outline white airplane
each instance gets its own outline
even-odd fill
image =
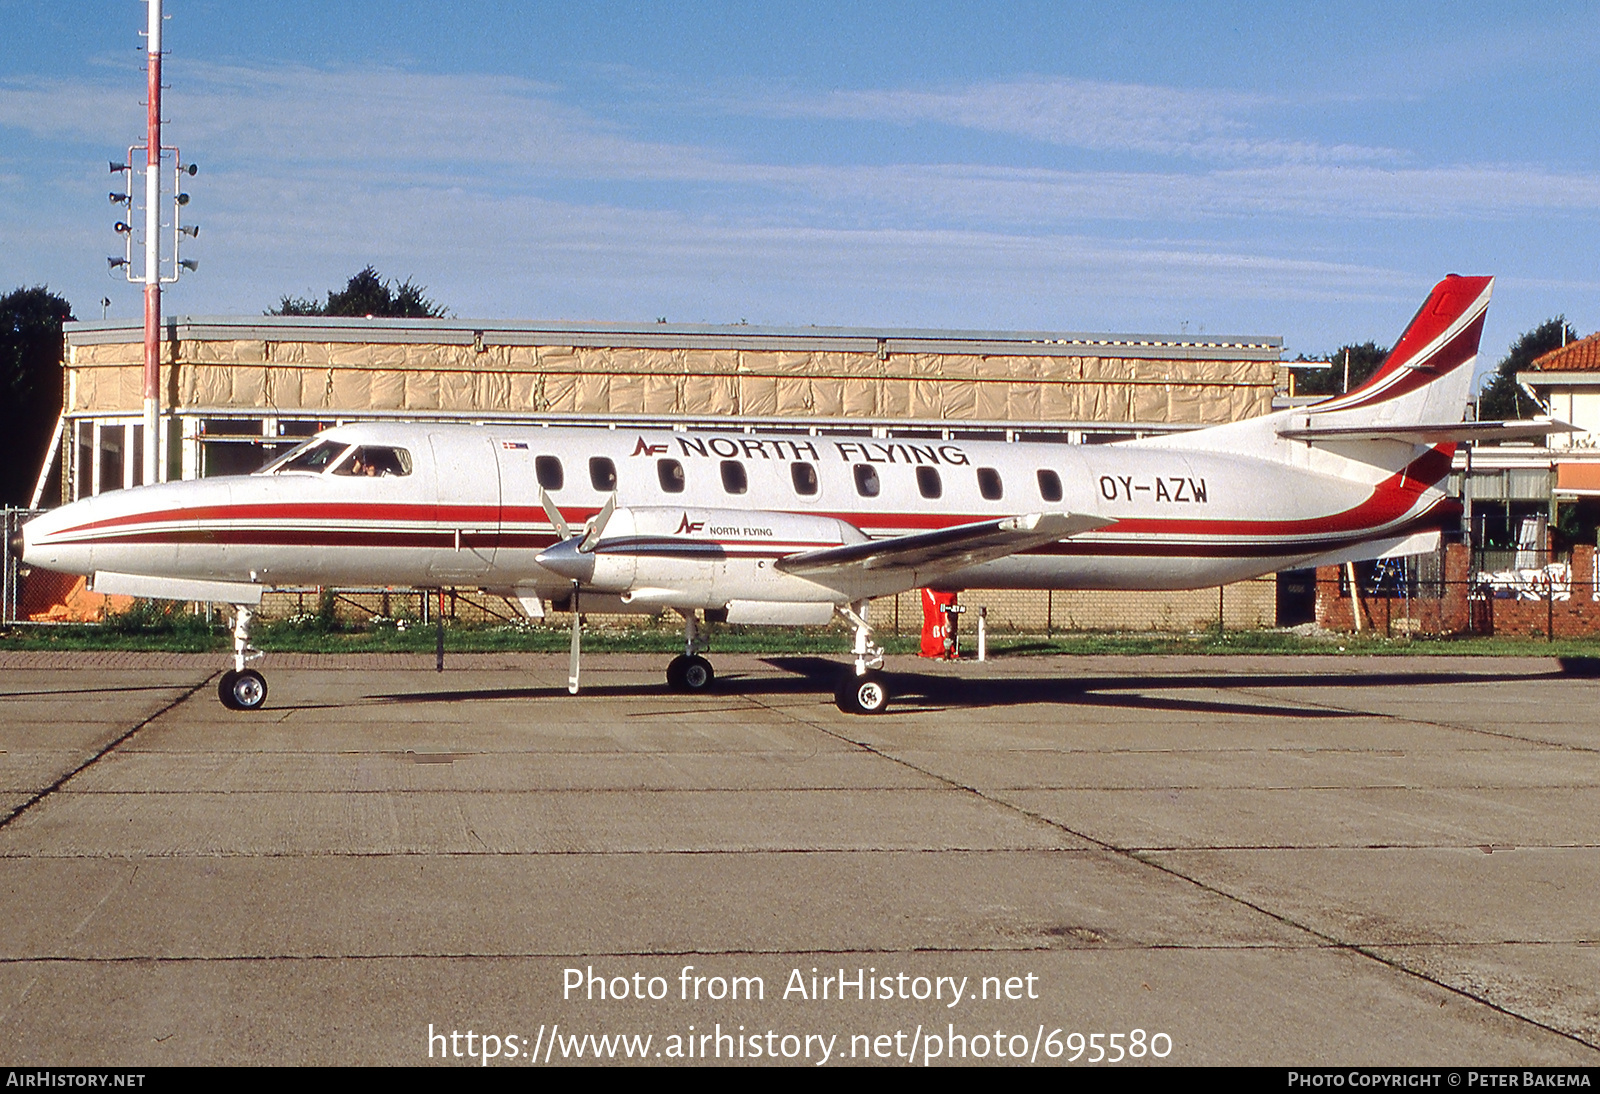
[[[1551,423],[1462,423],[1492,279],[1451,275],[1434,288],[1382,367],[1360,388],[1314,405],[1182,434],[1096,446],[497,425],[362,422],[328,429],[256,473],[119,490],[66,505],[24,525],[19,549],[24,564],[91,576],[96,592],[230,604],[235,610],[233,667],[218,685],[223,704],[244,711],[262,706],[267,689],[249,642],[252,609],[272,586],[345,585],[477,586],[514,596],[537,618],[547,600],[573,613],[569,691],[579,691],[580,612],[679,612],[685,620],[685,648],[666,670],[671,687],[695,692],[713,685],[714,669],[701,654],[697,618],[797,627],[841,617],[854,629],[854,671],[843,673],[835,700],[845,712],[880,713],[892,698],[867,613],[870,600],[916,588],[1184,589],[1215,586],[1281,570],[1431,550],[1460,507],[1440,489],[1458,440],[1539,436],[1564,427]]]

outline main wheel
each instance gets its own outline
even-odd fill
[[[846,672],[835,693],[836,705],[841,712],[853,714],[881,714],[887,707],[891,697],[890,692],[883,678],[876,671],[857,676],[852,672]]]
[[[228,686],[223,698],[223,703],[231,709],[243,711],[255,710],[261,707],[267,695],[267,686],[263,676],[255,670],[247,669],[240,672],[231,672],[225,675],[224,680]]]
[[[675,691],[699,692],[708,689],[715,679],[715,673],[709,661],[702,657],[680,655],[670,662],[667,669],[667,684]]]
[[[700,692],[709,689],[714,682],[715,674],[710,662],[701,656],[688,657],[682,671],[682,685],[685,690],[692,692]]]

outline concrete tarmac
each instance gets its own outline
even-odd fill
[[[694,698],[667,692],[660,656],[588,656],[583,696],[567,696],[563,655],[454,655],[441,675],[419,657],[269,655],[267,708],[239,715],[218,704],[216,655],[5,653],[0,661],[0,1062],[9,1065],[376,1063],[532,1065],[603,1061],[881,1063],[1128,1063],[1327,1065],[1600,1065],[1600,683],[1591,667],[1542,658],[1044,657],[949,665],[891,658],[897,701],[882,717],[846,717],[831,702],[836,661],[715,655],[718,690]]]

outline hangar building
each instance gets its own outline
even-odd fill
[[[1266,414],[1286,382],[1281,338],[1013,332],[414,320],[271,317],[171,317],[162,340],[162,479],[248,472],[322,427],[363,418],[580,424],[651,424],[683,429],[804,429],[812,432],[1100,442]],[[142,327],[122,320],[67,324],[63,435],[57,459],[64,501],[142,481]],[[1120,594],[1115,607],[1105,594],[1056,593],[1043,608],[1046,626],[1188,626],[1218,616],[1218,591],[1193,596]],[[1270,586],[1222,601],[1229,625],[1271,624],[1274,612]],[[1030,623],[1039,594],[1026,594],[1031,603],[995,608],[1021,625]]]

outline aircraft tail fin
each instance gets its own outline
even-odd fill
[[[1449,275],[1437,284],[1378,370],[1356,389],[1306,409],[1316,417],[1337,414],[1340,425],[1353,426],[1368,422],[1390,424],[1461,421],[1465,409],[1494,278]]]
[[[1414,444],[1450,443],[1463,422],[1494,278],[1450,275],[1436,284],[1379,369],[1355,389],[1308,406],[1277,411],[1261,417],[1162,438],[1122,443],[1151,447],[1203,449],[1253,454],[1270,459],[1290,459],[1289,439],[1320,442],[1405,441]],[[1374,456],[1382,464],[1393,454]],[[1423,433],[1441,434],[1424,440]]]

